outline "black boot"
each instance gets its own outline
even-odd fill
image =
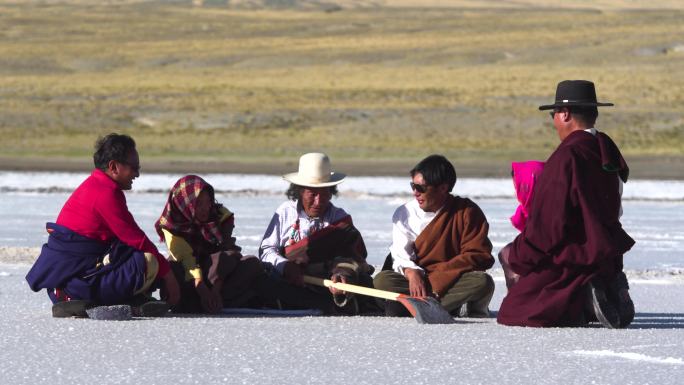
[[[609,286],[607,294],[609,299],[616,305],[620,319],[619,328],[625,328],[630,325],[634,318],[635,314],[635,309],[634,304],[629,294],[629,287],[625,272],[620,272]]]
[[[609,299],[606,293],[606,288],[604,283],[598,277],[591,280],[587,285],[587,299],[589,307],[593,310],[593,313],[598,321],[606,328],[620,328],[620,319],[618,311],[615,305]]]
[[[71,317],[82,318],[87,318],[88,316],[86,310],[92,306],[91,302],[84,300],[69,300],[55,303],[52,307],[52,313],[53,317],[58,318],[67,318]]]

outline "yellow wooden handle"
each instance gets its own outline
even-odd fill
[[[306,275],[304,275],[304,282],[310,284],[325,287],[332,287],[339,290],[364,295],[396,301],[402,294],[381,290],[350,284],[338,282],[337,283],[330,280]]]

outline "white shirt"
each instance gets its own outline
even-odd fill
[[[312,230],[319,230],[343,218],[348,215],[343,209],[335,207],[331,202],[329,208],[321,218],[313,218],[309,217],[301,206],[298,206],[298,201],[286,201],[277,208],[267,229],[261,242],[259,250],[259,257],[264,264],[273,266],[278,273],[282,275],[285,264],[288,260],[283,254],[283,249],[289,242],[293,243],[309,236]],[[292,228],[299,219],[299,229]]]
[[[416,199],[412,200],[396,209],[393,216],[392,243],[390,250],[393,260],[393,270],[404,275],[404,269],[409,268],[424,271],[421,267],[416,264],[417,256],[415,252],[415,240],[427,226],[434,219],[441,209],[434,212],[426,212],[421,209]]]

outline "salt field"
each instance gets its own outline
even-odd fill
[[[356,317],[246,318],[231,316],[188,316],[118,322],[52,318],[46,293],[33,293],[23,279],[45,238],[44,222],[53,221],[70,192],[86,177],[84,173],[0,173],[0,362],[0,384],[331,384],[494,384],[679,384],[684,370],[684,225],[684,183],[677,181],[631,181],[625,185],[623,226],[638,243],[624,258],[637,314],[629,329],[611,330],[596,327],[538,329],[500,326],[494,319],[460,319],[454,325],[421,325],[408,318]],[[332,201],[352,215],[368,246],[370,263],[380,265],[388,250],[393,209],[410,198],[407,178],[350,178],[340,186],[340,195]],[[218,189],[217,199],[236,213],[236,237],[247,253],[254,253],[274,209],[285,199],[286,183],[276,176],[202,175]],[[497,251],[517,234],[508,219],[516,206],[511,182],[504,179],[459,179],[454,193],[471,198],[482,207],[490,223],[490,237]],[[127,196],[129,207],[140,226],[157,242],[152,226],[163,206],[167,190],[179,175],[142,175]],[[490,308],[495,316],[506,290],[499,267],[491,269],[497,286]]]

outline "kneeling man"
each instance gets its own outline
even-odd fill
[[[415,198],[395,211],[393,218],[393,242],[390,249],[392,262],[384,264],[388,270],[381,271],[374,279],[374,288],[407,294],[418,297],[433,296],[454,316],[469,317],[489,317],[488,305],[493,295],[494,285],[492,278],[483,271],[493,266],[492,245],[488,237],[488,225],[485,215],[478,206],[469,199],[451,195],[456,179],[455,169],[447,159],[440,155],[431,155],[424,159],[410,171],[413,180],[410,184]],[[386,314],[390,316],[408,316],[408,312],[402,305],[389,300],[385,305]]]
[[[63,207],[55,223],[46,224],[49,237],[38,258],[26,277],[31,289],[35,291],[46,289],[53,304],[52,312],[54,317],[86,316],[86,307],[99,305],[132,304],[134,315],[147,316],[160,315],[168,311],[168,306],[160,302],[154,302],[145,294],[157,279],[163,280],[168,293],[167,303],[175,304],[179,297],[178,285],[173,274],[169,274],[169,264],[136,223],[127,206],[123,190],[130,190],[134,179],[139,176],[140,164],[134,140],[126,135],[110,134],[97,140],[94,158],[95,170],[72,194]]]

